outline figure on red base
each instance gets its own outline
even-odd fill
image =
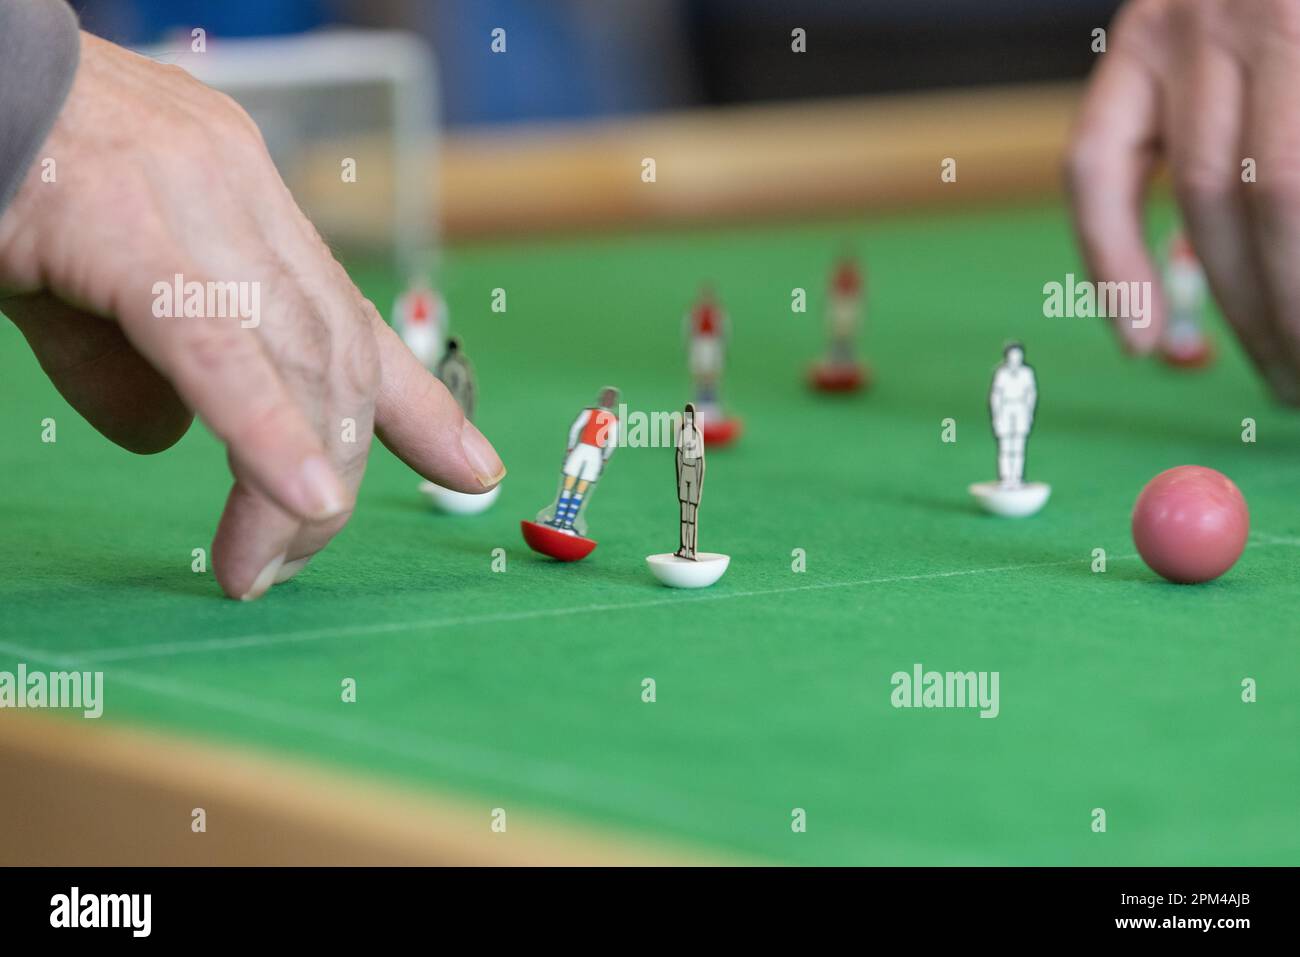
[[[1212,363],[1215,357],[1213,344],[1202,324],[1202,318],[1206,296],[1206,281],[1202,268],[1190,243],[1180,228],[1170,238],[1164,278],[1164,286],[1168,307],[1168,316],[1159,347],[1159,354],[1163,361],[1174,367],[1188,369],[1204,368]]]
[[[607,387],[601,391],[597,405],[583,410],[571,425],[562,472],[561,483],[555,502],[538,514],[535,521],[521,521],[521,529],[526,543],[534,550],[561,561],[574,561],[586,557],[598,544],[587,536],[583,510],[607,462],[617,445],[619,424],[616,411],[619,394],[617,388]]]
[[[855,392],[869,384],[870,374],[866,366],[858,360],[856,352],[863,302],[863,280],[856,263],[850,256],[843,256],[837,264],[831,278],[826,316],[829,345],[826,357],[814,365],[810,373],[810,381],[814,388],[824,392]]]
[[[726,347],[729,334],[729,318],[716,300],[710,287],[705,286],[695,304],[685,317],[685,330],[688,346],[688,364],[693,383],[697,420],[706,442],[715,447],[725,446],[736,439],[740,432],[740,421],[724,414],[719,395],[719,387],[725,360]]]

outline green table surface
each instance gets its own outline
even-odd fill
[[[1053,205],[856,221],[459,246],[447,250],[443,280],[454,323],[479,371],[480,423],[511,469],[496,507],[480,517],[442,517],[425,508],[414,474],[377,446],[352,524],[303,574],[252,605],[222,599],[212,575],[191,572],[191,549],[208,546],[229,479],[222,451],[200,425],[166,454],[140,458],[115,448],[79,419],[49,385],[15,329],[0,326],[0,475],[0,667],[82,667],[106,672],[106,723],[129,723],[321,762],[350,774],[448,793],[485,808],[528,809],[716,854],[795,863],[924,864],[1295,864],[1300,862],[1300,567],[1300,417],[1272,405],[1219,324],[1220,362],[1194,375],[1122,357],[1100,320],[1043,318],[1042,285],[1079,269],[1063,211]],[[710,454],[699,546],[733,556],[726,578],[707,592],[671,592],[649,578],[643,557],[676,547],[673,457],[664,449],[621,448],[611,460],[587,514],[600,548],[585,562],[561,566],[528,552],[517,528],[553,495],[569,423],[605,383],[619,386],[632,410],[678,409],[688,396],[680,320],[702,279],[714,282],[733,319],[733,339],[724,395],[746,426],[739,445]],[[1164,584],[1135,557],[1127,522],[1136,492],[1159,470],[1188,462],[1219,468],[1237,481],[1252,509],[1252,542],[1222,580],[1195,588]],[[985,405],[991,373],[1005,339],[1023,339],[1041,394],[1028,474],[1054,486],[1047,509],[1027,521],[995,520],[971,506],[967,483],[993,477],[994,451]],[[868,395],[827,399],[804,388],[804,370],[821,346],[821,311],[830,262],[847,241],[867,262],[870,304],[865,345],[878,382]],[[891,707],[891,675],[919,664],[938,671],[998,671],[1001,714]],[[351,264],[356,281],[387,312],[398,278],[380,265]],[[808,288],[809,313],[791,313],[792,288]],[[357,703],[340,702],[342,678],[358,680]],[[957,419],[957,443],[939,441],[943,418]],[[57,443],[40,442],[44,417],[57,419]],[[1240,440],[1244,417],[1258,421],[1258,442]],[[1108,552],[1105,574],[1090,571],[1093,548]],[[1258,682],[1258,702],[1240,700],[1244,678]],[[495,287],[508,293],[504,315],[489,309]],[[791,830],[792,808],[806,809],[807,832]],[[1106,809],[1107,832],[1093,833],[1093,808]],[[642,703],[644,678],[657,682],[657,702]],[[806,550],[806,572],[792,571],[792,550]],[[507,572],[491,570],[496,548],[507,552]]]

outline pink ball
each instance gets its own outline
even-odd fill
[[[1156,572],[1170,581],[1180,583],[1199,583],[1217,578],[1234,565],[1244,549],[1249,529],[1249,512],[1243,496],[1235,484],[1220,472],[1200,466],[1184,465],[1161,472],[1148,483],[1139,494],[1132,513],[1132,535],[1137,548],[1145,562]]]

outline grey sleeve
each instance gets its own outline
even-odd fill
[[[79,60],[80,39],[77,18],[64,0],[0,0],[0,215],[4,212],[35,159],[68,95]]]

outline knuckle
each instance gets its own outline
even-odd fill
[[[1175,165],[1171,175],[1175,193],[1179,200],[1186,205],[1201,206],[1217,204],[1236,194],[1240,182],[1236,170],[1195,158],[1190,158]]]
[[[252,365],[253,352],[259,348],[253,336],[239,334],[232,330],[219,331],[204,327],[206,322],[197,323],[198,329],[179,339],[179,359],[195,373],[206,378],[226,378],[236,372],[247,372]]]
[[[225,437],[232,449],[245,451],[269,449],[297,439],[296,432],[299,426],[294,407],[286,403],[268,401],[268,397],[262,396],[256,404],[248,408],[232,429],[231,435]]]
[[[1067,146],[1063,162],[1063,174],[1067,187],[1071,193],[1076,193],[1103,176],[1107,161],[1107,148],[1102,138],[1090,129],[1083,128],[1076,130]]]

